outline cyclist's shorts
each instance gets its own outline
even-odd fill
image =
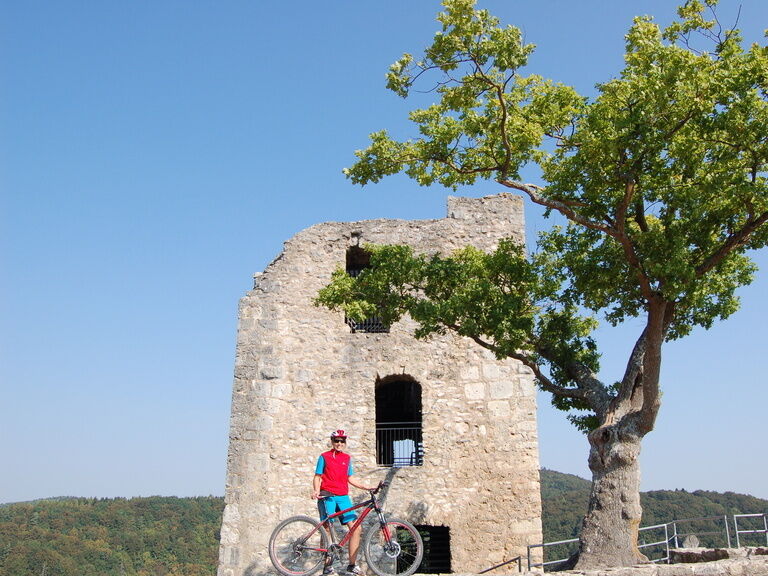
[[[318,499],[318,511],[320,516],[320,520],[323,521],[330,515],[353,506],[351,498],[347,495],[340,496],[334,495]],[[351,511],[333,519],[335,520],[340,518],[343,524],[356,520],[357,516],[357,511]]]

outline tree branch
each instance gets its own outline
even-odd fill
[[[649,433],[653,429],[660,405],[660,385],[661,351],[668,326],[674,316],[674,305],[659,296],[655,296],[648,302],[648,318],[646,327],[644,331],[645,347],[643,355],[642,405],[640,409],[632,414],[637,418],[640,434]]]
[[[549,361],[560,365],[569,377],[576,382],[578,388],[574,389],[562,387],[558,388],[570,392],[570,397],[580,399],[586,402],[590,408],[602,419],[605,414],[612,399],[612,397],[602,382],[597,377],[592,370],[580,363],[576,362],[572,362],[566,365],[558,364],[546,347],[536,346],[536,352]]]
[[[714,268],[729,254],[736,249],[747,244],[752,234],[764,224],[768,221],[768,212],[764,212],[757,217],[749,221],[738,231],[730,235],[718,250],[705,259],[703,263],[696,268],[696,276],[699,278]]]
[[[592,383],[587,387],[579,385],[574,389],[557,385],[543,373],[540,366],[529,356],[521,352],[510,352],[506,351],[502,354],[495,344],[476,335],[466,335],[480,346],[498,355],[517,360],[532,370],[542,389],[558,397],[587,401],[591,408],[595,409],[594,404],[598,407],[602,406],[603,398],[596,403],[590,400],[599,397],[598,390],[604,390],[602,385],[589,370],[583,367],[572,367],[572,371],[579,374],[580,378],[574,377],[578,384],[584,379]],[[443,323],[444,326],[457,334],[461,334],[461,325],[453,323]],[[545,352],[537,350],[542,356],[546,358]]]
[[[548,199],[538,193],[537,190],[544,190],[540,187],[535,185],[504,179],[498,179],[497,182],[506,187],[524,192],[534,203],[554,210],[562,214],[572,221],[591,229],[600,231],[612,237],[618,236],[616,230],[582,216],[575,211],[572,206],[578,206],[584,204],[574,203],[572,204],[567,201]]]
[[[627,213],[633,199],[636,189],[636,183],[633,181],[628,181],[625,186],[625,192],[621,202],[617,208],[616,213],[616,225],[617,233],[615,237],[621,245],[630,268],[635,270],[643,296],[647,299],[651,297],[651,282],[635,252],[634,246],[630,238],[626,233],[626,227]]]
[[[629,399],[638,379],[642,374],[642,364],[646,346],[646,330],[644,329],[634,346],[626,367],[625,373],[621,382],[621,387],[614,402],[617,404]]]

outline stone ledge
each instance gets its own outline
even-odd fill
[[[571,571],[570,574],[580,574],[586,576],[768,576],[768,556],[753,556],[748,558],[738,559],[727,559],[708,562],[680,564],[640,565],[632,567],[587,571]]]
[[[575,576],[768,576],[768,547],[758,548],[726,549],[718,549],[728,554],[728,558],[714,561],[705,561],[701,560],[687,563],[671,564],[646,564],[629,567],[600,569],[583,571],[575,570],[547,573],[552,575]],[[542,576],[542,572],[536,571],[519,573],[515,572],[500,572],[494,576]],[[465,574],[454,574],[451,576],[477,576]]]
[[[671,564],[692,563],[701,563],[729,559],[742,559],[749,558],[753,556],[768,556],[768,548],[762,547],[757,547],[753,548],[717,548],[713,549],[705,548],[692,548],[674,549],[670,550],[670,556]]]

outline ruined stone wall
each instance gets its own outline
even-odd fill
[[[315,502],[309,498],[316,457],[328,448],[328,433],[340,426],[349,434],[348,451],[353,455],[357,477],[371,486],[387,476],[392,482],[386,497],[386,512],[422,525],[450,527],[452,571],[473,572],[525,553],[526,544],[541,541],[541,513],[535,394],[531,371],[515,361],[499,361],[468,339],[449,334],[421,342],[412,338],[413,322],[405,319],[383,334],[351,333],[341,314],[312,306],[312,300],[337,267],[344,266],[347,249],[354,244],[408,243],[422,253],[447,252],[470,244],[489,251],[505,236],[523,242],[524,230],[522,198],[508,194],[476,199],[449,197],[447,219],[418,221],[386,220],[319,224],[301,232],[285,243],[284,251],[255,281],[254,288],[240,302],[225,509],[221,535],[219,576],[235,576],[273,573],[266,549],[271,530],[282,519],[297,514],[316,515]],[[396,468],[376,466],[376,381],[403,374],[421,385],[424,458],[422,466]]]

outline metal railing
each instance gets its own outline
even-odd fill
[[[397,467],[414,466],[422,466],[424,450],[423,450],[422,427],[420,422],[389,422],[385,423],[379,422],[376,429],[376,446],[377,464],[381,466]]]
[[[645,552],[651,562],[670,562],[670,549],[679,548],[681,539],[690,536],[710,536],[720,537],[725,536],[724,544],[729,548],[731,547],[731,530],[728,516],[712,516],[677,520],[667,523],[639,528],[639,535],[650,533],[655,530],[663,531],[663,538],[647,542],[639,536],[637,547]],[[740,534],[764,534],[768,545],[768,513],[759,513],[757,514],[738,514],[732,516],[737,548],[741,547]],[[577,543],[579,538],[565,540],[528,546],[528,570],[535,568],[543,568],[546,572],[546,567],[563,563],[569,560],[570,556],[553,560],[544,561],[546,548]],[[700,530],[684,532],[679,530],[679,525],[698,523],[701,528],[703,523],[717,523],[722,521],[723,527],[717,530]],[[738,519],[762,519],[763,528],[750,527],[739,528]],[[542,548],[542,562],[532,562],[532,549]],[[655,558],[651,557],[653,548],[660,548],[663,555]]]
[[[538,544],[528,546],[528,570],[535,568],[542,568],[546,571],[545,567],[564,563],[571,559],[571,556],[537,563],[532,561],[532,549],[541,547],[543,556],[547,547],[560,546],[579,542],[579,538],[575,538],[548,543]],[[667,531],[668,529],[668,524],[662,524],[640,528],[639,532],[648,531],[658,529],[663,529],[665,533],[665,539],[657,541],[637,543],[640,550],[663,546],[666,552],[664,557],[653,559],[649,558],[651,562],[668,562],[669,556],[669,540]]]
[[[663,562],[669,563],[669,544],[670,540],[669,533],[669,524],[660,524],[646,527],[641,527],[638,532],[638,550],[645,551],[644,553],[652,563]],[[644,532],[650,532],[654,530],[663,530],[664,536],[663,540],[659,540],[648,542],[641,540],[640,535]],[[652,558],[652,553],[650,549],[659,548],[663,547],[665,555],[658,558]]]
[[[766,543],[768,546],[768,514],[762,513],[764,514],[744,514],[734,515],[734,523],[737,547],[740,547],[740,534],[765,534],[766,538]],[[738,518],[762,518],[763,522],[763,529],[739,529],[738,524]]]
[[[389,333],[390,329],[379,317],[375,316],[367,318],[361,321],[357,321],[345,316],[345,322],[350,328],[352,333]]]
[[[729,548],[731,547],[731,533],[727,515],[722,516],[702,517],[696,518],[677,520],[671,522],[672,530],[671,542],[674,548],[679,548],[681,540],[684,542],[687,537],[692,536],[700,537],[707,536],[713,536],[718,537],[725,534],[725,540],[724,544]],[[692,526],[688,528],[689,532],[682,532],[678,530],[679,524],[692,524],[696,523],[709,522],[717,524],[721,519],[723,522],[723,528],[716,530],[712,530],[696,529]],[[714,545],[714,542],[709,543]]]
[[[570,539],[547,543],[537,544],[527,546],[527,563],[529,571],[534,568],[543,568],[546,572],[546,567],[552,565],[564,563],[570,559],[571,556],[554,560],[544,561],[546,547],[558,546],[568,544],[576,543],[580,540],[577,538],[573,539]],[[532,550],[536,548],[542,548],[542,562],[536,563],[532,561]]]

